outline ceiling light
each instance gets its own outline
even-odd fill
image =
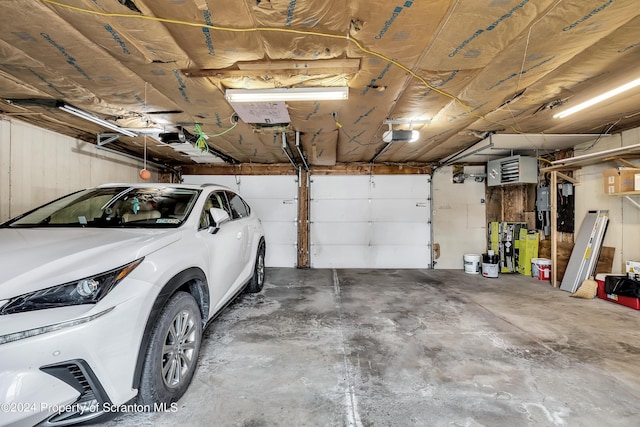
[[[388,125],[389,129],[383,133],[383,141],[387,143],[402,142],[415,142],[419,139],[420,135],[418,131],[412,129],[413,124],[427,124],[431,121],[427,119],[387,119],[382,122]],[[393,130],[393,124],[409,124],[409,130]]]
[[[605,100],[615,96],[640,85],[640,78],[632,81],[614,89],[604,93],[566,110],[561,112],[554,115],[553,118],[563,118],[594,105]]]
[[[388,130],[383,133],[383,141],[388,143],[397,142],[414,142],[418,140],[420,135],[418,131],[414,130]]]
[[[262,89],[227,89],[225,96],[230,103],[249,102],[267,102],[290,101],[311,101],[334,100],[344,100],[348,99],[348,87],[307,87],[303,88],[284,88]]]
[[[86,120],[99,125],[107,128],[125,136],[134,137],[138,136],[137,134],[131,131],[122,128],[112,123],[91,114],[85,111],[76,108],[66,104],[62,104],[57,107],[61,110]]]

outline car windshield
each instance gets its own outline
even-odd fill
[[[139,188],[122,186],[90,189],[76,192],[35,209],[4,224],[4,227],[123,227],[167,228],[177,227],[184,222],[197,198],[200,190],[181,188]]]

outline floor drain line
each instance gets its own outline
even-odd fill
[[[349,350],[349,346],[345,335],[343,323],[343,313],[340,292],[340,284],[337,272],[334,268],[333,273],[334,296],[339,319],[339,328],[341,336],[342,344],[344,368],[347,385],[347,389],[345,392],[345,402],[348,427],[363,427],[358,410],[357,397],[355,391],[355,379],[351,365],[348,360]]]

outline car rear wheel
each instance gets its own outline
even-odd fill
[[[264,241],[261,241],[257,252],[254,270],[254,273],[245,290],[249,293],[257,293],[261,291],[263,287],[265,278],[265,246]]]
[[[200,311],[195,299],[187,292],[177,292],[164,307],[153,330],[145,359],[139,391],[139,402],[153,408],[156,403],[171,403],[177,401],[187,390],[195,371],[202,338],[202,324]]]

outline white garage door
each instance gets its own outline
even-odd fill
[[[265,263],[267,267],[295,267],[297,263],[297,201],[298,189],[297,176],[293,175],[279,176],[263,176],[245,175],[241,176],[225,175],[183,175],[185,183],[193,184],[214,183],[224,185],[239,192],[260,218],[264,228],[267,247]]]
[[[311,184],[310,221],[310,260],[312,268],[429,268],[431,263],[429,214],[430,210],[430,175],[323,176],[313,175]]]

